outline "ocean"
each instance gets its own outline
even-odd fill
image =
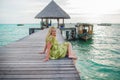
[[[70,41],[71,42],[73,46],[73,50],[75,51],[78,58],[78,59],[76,62],[76,66],[79,72],[80,72],[80,76],[82,80],[120,80],[120,24],[113,24],[110,26],[102,26],[94,25],[94,33],[92,39],[86,42],[82,40]],[[24,24],[24,26],[17,26],[17,24],[0,24],[0,46],[3,46],[11,43],[21,39],[29,35],[29,28],[35,27],[38,28],[41,26],[38,24]],[[71,23],[67,25],[73,26],[75,25]]]
[[[34,28],[32,27],[38,28],[41,26],[38,24],[24,24],[24,26],[17,26],[17,24],[0,24],[0,46],[3,46],[18,40],[25,37],[29,35],[29,28]]]

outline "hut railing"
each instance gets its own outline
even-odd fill
[[[29,28],[29,35],[31,35],[31,34],[36,32],[43,29],[39,28]]]

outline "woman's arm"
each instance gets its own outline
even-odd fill
[[[51,43],[49,41],[46,46],[47,51],[46,56],[44,61],[48,61],[50,56]]]
[[[40,52],[40,54],[46,53],[47,46],[46,42],[45,45],[43,52]]]
[[[47,48],[47,44],[46,43],[44,49],[43,53],[45,53]]]

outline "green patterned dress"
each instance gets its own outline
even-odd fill
[[[59,44],[57,40],[56,41],[56,37],[52,36],[48,36],[50,37],[47,37],[46,41],[47,43],[50,42],[52,46],[51,45],[50,54],[50,59],[55,59],[64,58],[67,54],[67,47],[69,43],[68,42],[62,43],[64,44]]]

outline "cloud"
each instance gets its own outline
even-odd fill
[[[119,16],[118,14],[120,14],[120,9],[119,0],[54,0],[59,6],[69,14],[72,18],[73,19],[73,18],[77,20],[78,20],[78,18],[82,19],[83,20],[87,18],[97,17],[97,19],[99,15],[99,17],[104,14],[107,14],[103,16],[105,16],[110,15],[108,14],[114,14],[111,18],[112,20],[112,18],[116,18]],[[0,0],[0,23],[20,23],[18,22],[25,23],[39,23],[40,20],[38,20],[34,19],[35,16],[43,9],[44,9],[45,6],[49,4],[51,0]],[[114,20],[118,20],[120,21],[119,19],[118,19],[114,19]],[[106,21],[107,19],[109,17],[106,17]],[[118,16],[117,17],[114,15],[117,14],[116,15]],[[73,21],[73,20],[69,20],[72,21]]]

